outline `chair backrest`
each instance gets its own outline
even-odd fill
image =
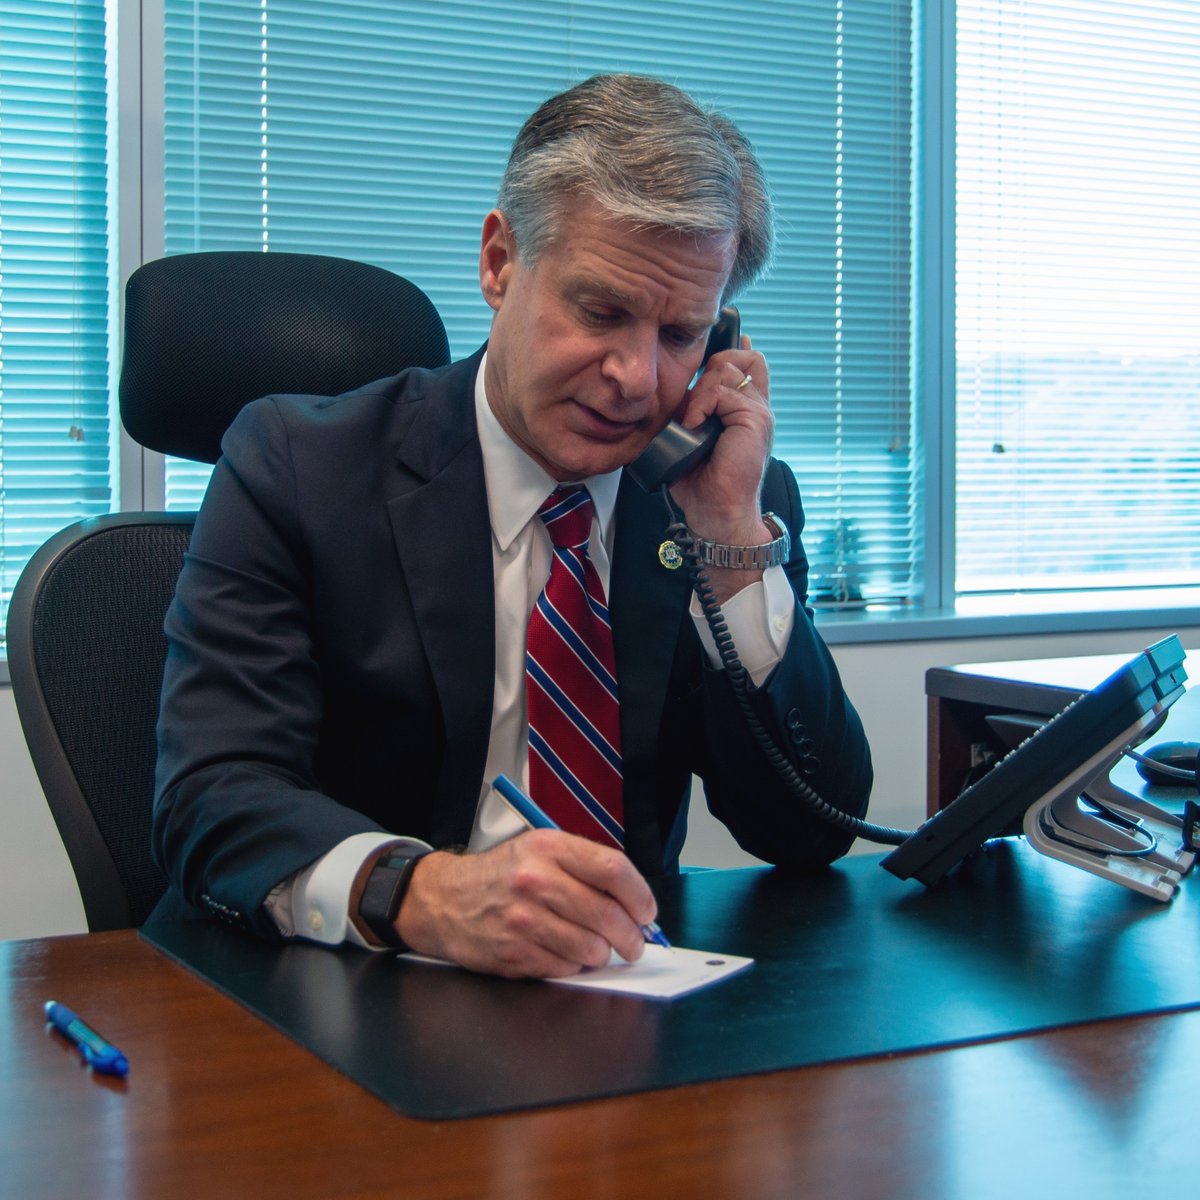
[[[125,289],[125,337],[119,392],[121,417],[126,430],[139,444],[163,453],[202,462],[216,462],[225,430],[245,403],[269,393],[337,395],[410,366],[437,367],[449,361],[447,337],[439,314],[424,293],[411,282],[380,267],[329,256],[276,252],[213,251],[172,256],[146,263],[131,274]]]
[[[10,676],[19,715],[34,764],[77,879],[90,930],[137,926],[147,917],[167,883],[149,855],[157,715],[166,644],[162,629],[196,514],[124,513],[85,520],[57,534],[32,557],[14,589],[7,625]],[[268,393],[338,394],[411,366],[442,366],[449,358],[445,329],[433,305],[415,285],[378,267],[327,256],[252,252],[209,252],[158,259],[134,271],[127,284],[120,402],[122,419],[131,436],[150,450],[215,463],[224,431],[245,403]]]
[[[161,627],[192,529],[194,515],[134,513],[105,515],[63,529],[35,553],[14,588],[7,625],[10,676],[18,711],[30,754],[77,879],[89,929],[117,929],[142,923],[167,883],[148,853],[156,750],[155,726],[166,644]]]

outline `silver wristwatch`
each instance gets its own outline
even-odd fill
[[[738,546],[722,544],[707,539],[695,538],[694,545],[702,565],[724,568],[759,570],[785,563],[789,557],[791,545],[789,532],[780,518],[772,512],[762,514],[763,521],[776,535],[773,541],[761,545]]]

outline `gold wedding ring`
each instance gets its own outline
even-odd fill
[[[741,391],[754,381],[748,372],[735,387],[734,390]]]

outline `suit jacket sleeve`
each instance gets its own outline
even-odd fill
[[[311,612],[313,580],[300,535],[295,483],[284,425],[275,402],[267,399],[245,409],[225,437],[224,456],[215,469],[165,625],[169,645],[160,715],[153,848],[176,893],[189,907],[275,935],[261,904],[272,887],[351,834],[379,829],[379,824],[328,796],[317,781],[316,756],[322,713],[320,669],[314,651]]]
[[[785,568],[796,599],[794,627],[783,659],[762,688],[750,694],[750,704],[777,747],[788,756],[804,782],[827,804],[858,817],[865,813],[872,783],[871,757],[862,724],[843,687],[833,659],[815,628],[807,602],[808,564],[801,542],[804,517],[795,477],[787,466],[772,460],[764,489],[764,507],[782,517],[792,534],[792,555]],[[697,771],[703,779],[709,806],[744,849],[767,862],[794,867],[809,867],[826,863],[846,852],[854,836],[823,821],[783,784],[752,735],[724,671],[705,668],[702,693],[704,758]]]

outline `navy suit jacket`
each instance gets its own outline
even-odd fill
[[[491,535],[474,407],[478,355],[437,371],[411,370],[337,398],[269,396],[246,407],[227,433],[166,622],[169,650],[163,686],[153,844],[171,885],[155,917],[209,914],[275,935],[261,904],[272,887],[355,832],[386,830],[450,846],[467,842],[478,802],[490,730],[495,646]],[[692,772],[704,778],[709,806],[745,849],[768,862],[797,866],[824,864],[844,852],[851,838],[818,822],[780,783],[750,735],[723,672],[709,666],[690,616],[687,572],[663,568],[657,556],[668,519],[662,502],[625,478],[619,491],[609,597],[620,691],[627,854],[648,878],[677,870]],[[753,702],[779,744],[792,752],[812,787],[832,804],[863,813],[872,781],[863,729],[804,606],[808,567],[799,543],[803,517],[794,477],[782,464],[770,463],[763,504],[790,525],[794,549],[787,569],[797,600],[796,625],[785,657]]]

